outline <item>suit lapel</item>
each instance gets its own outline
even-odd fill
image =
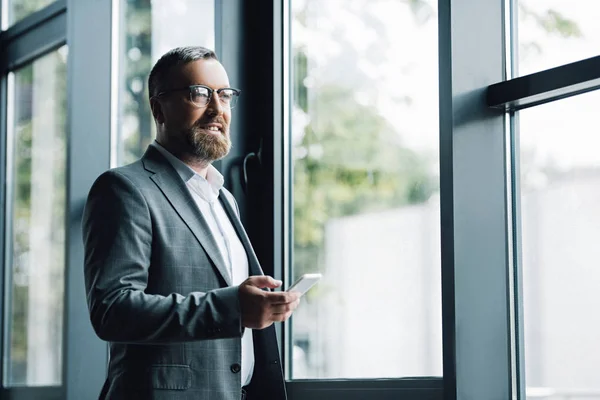
[[[249,239],[237,215],[232,206],[228,197],[222,189],[220,192],[219,199],[232,223],[239,238],[242,243],[248,257],[249,265],[250,275],[264,275],[257,258],[252,247]]]
[[[232,280],[224,259],[206,221],[182,179],[168,161],[162,156],[158,150],[150,146],[142,158],[145,167],[148,171],[155,172],[150,177],[155,183],[168,200],[177,213],[188,227],[210,258],[218,272],[230,287],[232,284]]]

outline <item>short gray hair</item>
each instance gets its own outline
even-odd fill
[[[213,59],[218,60],[215,52],[207,48],[199,46],[189,46],[187,47],[178,47],[171,50],[166,53],[156,62],[151,71],[148,80],[149,97],[151,98],[159,93],[163,90],[162,83],[165,82],[170,71],[175,66],[185,65],[190,62],[205,59]]]

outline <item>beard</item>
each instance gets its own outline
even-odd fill
[[[212,133],[200,127],[205,124],[195,124],[190,128],[186,129],[183,136],[188,143],[188,147],[194,157],[205,162],[211,162],[219,160],[225,157],[229,152],[231,148],[231,142],[228,133],[228,126],[222,121],[217,121],[222,124],[223,132]]]

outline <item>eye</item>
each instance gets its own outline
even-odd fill
[[[201,87],[195,87],[191,89],[191,93],[192,101],[196,102],[197,101],[201,102],[209,99],[210,95],[209,91],[205,88]]]
[[[219,96],[224,100],[230,101],[234,95],[234,92],[231,90],[224,90],[219,93]]]

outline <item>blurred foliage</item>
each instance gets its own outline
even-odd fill
[[[538,26],[542,28],[546,33],[557,35],[564,38],[569,38],[573,37],[577,38],[582,36],[582,33],[577,23],[572,20],[567,18],[560,12],[550,9],[547,10],[541,14],[539,14],[531,10],[524,2],[520,1],[519,4],[519,10],[524,20],[530,18],[534,20]]]
[[[55,127],[49,127],[48,133],[55,135],[55,141],[56,165],[48,166],[54,171],[55,177],[53,182],[54,200],[52,210],[53,227],[52,238],[53,244],[52,277],[56,291],[48,294],[48,299],[60,320],[59,324],[62,326],[63,291],[65,262],[64,258],[66,187],[66,130],[67,108],[67,69],[66,60],[56,51],[43,57],[53,57],[56,61],[55,66],[56,86],[53,93],[37,93],[34,87],[34,69],[32,63],[15,72],[15,112],[14,167],[15,181],[13,203],[12,281],[12,300],[10,339],[10,361],[8,365],[8,379],[13,384],[27,384],[27,358],[28,338],[27,327],[29,303],[29,293],[28,278],[33,266],[29,265],[31,251],[36,251],[35,243],[30,243],[31,214],[32,170],[33,128],[32,111],[32,95],[53,96],[53,105],[56,111]],[[9,0],[10,16],[11,25],[50,4],[54,0]]]
[[[313,76],[318,67],[311,63],[304,43],[299,43],[293,48],[295,114],[301,113],[307,122],[301,133],[301,137],[292,150],[293,170],[293,273],[296,278],[304,273],[312,272],[323,269],[326,223],[332,219],[389,209],[426,201],[437,188],[437,179],[427,172],[428,160],[404,145],[397,130],[389,124],[374,105],[360,99],[361,90],[354,86],[347,87],[340,81],[324,81]],[[296,10],[294,21],[310,30],[308,18],[310,11],[306,8]],[[349,3],[348,9],[360,17],[364,6],[373,5],[374,1],[356,0]],[[413,12],[430,7],[423,0],[406,1]],[[335,41],[345,47],[345,51],[354,52],[352,45],[346,38],[337,37]],[[377,87],[372,77],[366,76],[356,79],[366,86]],[[386,39],[382,38],[377,46],[385,46]],[[347,64],[346,69],[356,68]],[[360,77],[361,72],[357,70],[355,74]],[[377,49],[373,53],[382,53]]]
[[[10,18],[11,24],[15,23],[36,11],[37,11],[52,3],[55,0],[7,0],[10,7]]]
[[[355,101],[351,90],[336,86],[327,86],[319,89],[316,99],[311,104],[318,112],[318,117],[305,127],[303,139],[293,150],[297,156],[294,163],[295,234],[296,242],[301,245],[321,243],[324,217],[333,218],[426,201],[436,186],[426,171],[426,163],[416,153],[402,145],[398,135],[374,107],[360,104]]]
[[[293,170],[293,278],[305,273],[321,270],[324,266],[325,228],[328,220],[425,202],[437,190],[438,180],[428,170],[431,160],[403,145],[400,132],[388,124],[376,108],[363,101],[357,102],[358,93],[376,88],[376,79],[358,71],[356,80],[347,83],[352,87],[344,87],[340,81],[330,82],[311,76],[319,67],[311,63],[305,43],[298,43],[293,49],[294,81],[294,106],[307,122],[303,130],[301,139],[292,150]],[[521,10],[536,21],[548,34],[558,34],[564,37],[575,37],[581,34],[576,24],[552,9],[541,15],[528,10],[521,2]],[[344,11],[352,13],[370,29],[382,24],[368,8],[384,0],[354,0],[344,4]],[[349,39],[337,35],[334,40],[343,48],[342,53],[352,54],[355,58],[377,56],[390,40],[382,29],[378,29],[378,40],[363,54],[358,54]],[[328,35],[338,31],[335,26],[313,27],[310,18],[315,2],[307,0],[302,8],[294,10],[294,22],[315,34]],[[417,23],[423,24],[436,15],[432,0],[402,0],[407,4]],[[412,98],[404,96],[404,103],[410,106]],[[345,64],[342,68],[346,71],[357,66]]]
[[[148,98],[148,87],[147,80],[152,67],[151,53],[152,49],[152,8],[151,0],[127,0],[124,10],[125,50],[121,57],[125,72],[123,77],[124,81],[121,86],[121,104],[119,118],[119,139],[120,137],[118,160],[119,165],[127,164],[139,159],[154,137],[153,126],[153,121]],[[125,123],[134,121],[135,128],[132,132],[124,132]]]
[[[51,255],[49,276],[52,282],[53,291],[45,294],[51,308],[55,323],[47,328],[53,330],[53,337],[60,341],[62,340],[61,330],[62,324],[65,261],[64,257],[66,190],[66,168],[67,68],[66,59],[58,50],[44,56],[45,66],[52,65],[52,70],[42,72],[46,74],[52,74],[55,85],[49,93],[40,91],[35,85],[40,78],[33,75],[41,71],[33,66],[37,61],[16,71],[15,76],[15,121],[14,168],[16,179],[14,188],[12,262],[12,293],[9,378],[11,383],[23,384],[28,382],[27,372],[29,291],[29,279],[38,266],[31,264],[32,256],[42,244],[31,242],[32,233],[38,229],[50,230]],[[37,212],[51,214],[51,228],[38,226],[32,219],[32,188],[34,174],[40,174],[39,170],[33,171],[33,156],[34,146],[38,148],[34,151],[52,151],[54,165],[45,166],[51,171],[52,199],[51,207]],[[45,134],[53,136],[51,149],[40,149],[34,136],[34,123],[40,124],[35,119],[33,106],[34,96],[40,96],[46,105],[54,111],[54,126],[46,127]],[[39,125],[36,129],[36,135],[40,135]],[[35,101],[41,103],[39,97]]]
[[[583,35],[577,23],[566,17],[561,13],[552,9],[548,9],[543,12],[539,12],[533,11],[528,7],[524,1],[519,1],[519,21],[525,21],[532,20],[537,27],[547,34],[565,39],[582,37]],[[519,45],[520,59],[523,60],[532,55],[540,55],[544,50],[538,42],[519,38]]]
[[[318,118],[304,129],[304,137],[294,149],[294,212],[294,276],[321,269],[325,239],[325,230],[327,221],[334,218],[378,211],[426,201],[435,189],[436,183],[426,170],[426,162],[416,153],[402,145],[397,134],[373,107],[362,105],[356,102],[351,91],[337,86],[328,86],[319,89],[316,99],[311,104],[318,112]],[[306,101],[299,98],[298,103]]]

